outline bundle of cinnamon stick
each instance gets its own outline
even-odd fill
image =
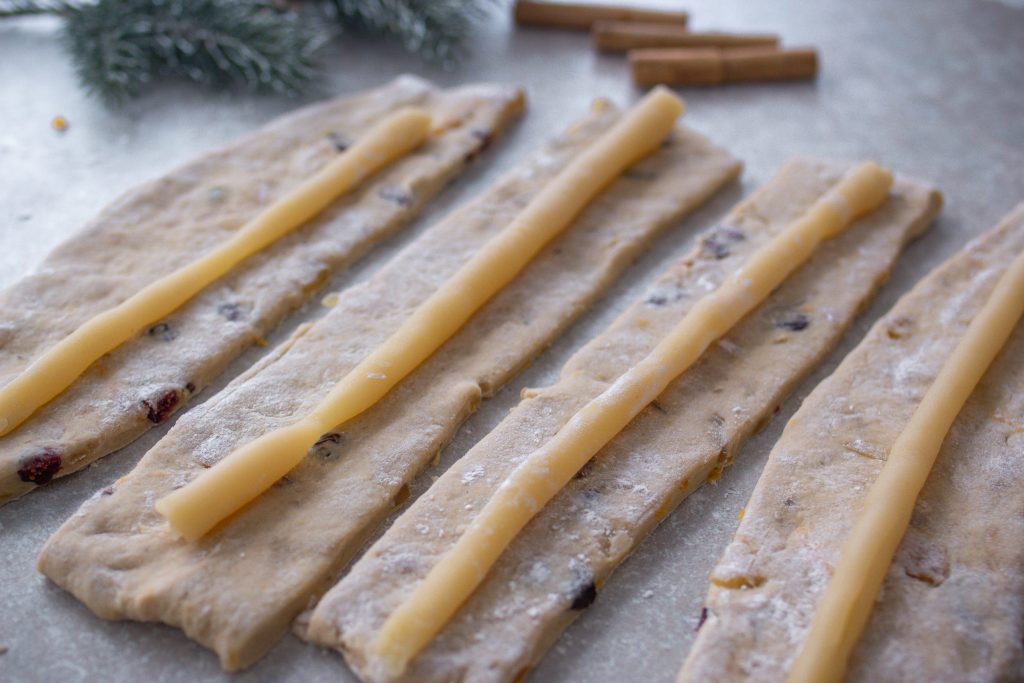
[[[727,83],[806,79],[815,78],[818,68],[817,49],[809,47],[783,48],[778,35],[764,33],[698,32],[690,30],[688,12],[679,11],[529,0],[516,0],[515,19],[521,25],[544,26],[590,31],[597,51],[627,53],[633,79],[640,86],[651,86],[656,84],[709,86]]]

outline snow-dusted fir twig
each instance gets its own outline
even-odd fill
[[[336,19],[344,30],[396,39],[407,50],[435,62],[449,62],[459,58],[466,38],[474,26],[496,2],[492,0],[322,0],[328,11],[328,15]]]
[[[316,52],[332,34],[353,32],[395,39],[406,49],[432,61],[449,62],[459,57],[465,38],[493,0],[311,0],[305,3],[261,0],[0,0],[0,17],[36,14],[55,14],[65,18],[64,34],[83,86],[111,103],[139,93],[143,86],[163,76],[174,76],[205,85],[239,84],[253,91],[293,95],[304,91],[316,77]]]

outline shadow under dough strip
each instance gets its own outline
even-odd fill
[[[463,606],[413,661],[402,680],[436,682],[454,680],[509,681],[531,668],[574,617],[593,602],[610,573],[682,499],[724,468],[747,438],[767,421],[784,397],[823,359],[891,270],[904,244],[927,228],[939,208],[939,194],[917,183],[898,178],[887,202],[839,236],[822,244],[810,260],[718,342],[594,457],[517,535]],[[362,679],[377,682],[397,680],[376,666],[373,644],[384,622],[427,575],[515,468],[563,427],[572,416],[654,348],[698,300],[727,279],[757,249],[799,217],[835,185],[848,168],[799,159],[787,164],[772,180],[737,207],[608,328],[569,359],[553,386],[523,391],[524,399],[501,423],[423,493],[314,608],[306,636],[314,642],[339,649]]]
[[[705,622],[679,676],[679,681],[781,681],[791,669],[835,570],[842,561],[841,553],[895,444],[945,364],[1016,255],[1024,251],[1024,203],[1002,221],[924,278],[875,324],[864,339],[806,399],[774,447],[735,535],[712,574]],[[881,592],[849,657],[846,682],[921,680],[950,683],[968,680],[1015,680],[1024,669],[1024,477],[1020,464],[1024,445],[1024,325],[1018,325],[953,422],[939,453],[913,508],[910,523],[884,575]]]
[[[34,272],[0,293],[0,386],[18,376],[43,350],[50,348],[92,317],[117,305],[156,279],[181,268],[231,237],[238,228],[324,167],[377,122],[399,108],[414,106],[429,112],[438,129],[424,145],[388,166],[303,226],[246,260],[184,305],[93,364],[72,386],[34,413],[16,431],[0,438],[0,503],[4,503],[117,450],[182,408],[234,359],[273,330],[283,317],[307,300],[335,272],[350,265],[376,243],[403,227],[523,109],[522,92],[507,86],[474,85],[443,91],[415,77],[402,77],[379,88],[318,103],[296,111],[243,138],[123,194],[77,234],[56,248]]]
[[[383,626],[374,647],[376,658],[390,676],[400,676],[412,658],[433,638],[482,580],[515,536],[590,459],[666,389],[667,385],[693,365],[709,347],[765,299],[814,253],[821,243],[839,235],[855,221],[877,209],[887,199],[893,180],[891,173],[871,161],[857,165],[794,222],[751,255],[723,284],[700,299],[647,356],[620,376],[615,382],[576,413],[550,440],[523,460],[501,485],[449,551]]]
[[[295,422],[268,433],[227,455],[198,479],[158,500],[155,507],[182,536],[194,540],[254,499],[299,463],[324,433],[349,421],[376,403],[458,331],[489,299],[515,279],[543,247],[565,230],[586,205],[627,168],[656,150],[671,132],[684,109],[681,99],[660,87],[643,98],[610,129],[554,177],[499,234],[490,240],[408,317],[394,333],[332,387],[312,411]]]
[[[339,429],[325,434],[298,467],[212,534],[193,543],[182,540],[153,509],[153,501],[190,481],[231,450],[310,412],[326,391],[392,334],[410,314],[496,234],[574,158],[620,118],[616,107],[599,101],[591,113],[511,169],[479,197],[434,224],[364,282],[339,293],[335,306],[213,397],[180,418],[131,473],[84,504],[47,543],[40,556],[40,570],[102,617],[168,622],[217,652],[225,669],[237,669],[255,661],[285,632],[292,620],[329,586],[388,514],[408,496],[407,484],[428,465],[473,411],[583,313],[654,238],[738,176],[740,164],[726,152],[688,128],[678,127],[658,150],[610,184],[563,234],[542,250],[517,279],[491,299],[456,335],[374,406]]]

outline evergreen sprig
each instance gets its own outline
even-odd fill
[[[0,0],[0,17],[53,13],[65,18],[64,36],[83,87],[113,104],[137,93],[147,84],[161,76],[175,76],[204,85],[239,84],[253,91],[295,95],[306,89],[316,76],[316,53],[328,37],[339,30],[395,39],[406,49],[430,61],[450,63],[461,57],[466,36],[495,0],[309,0],[323,11],[298,13],[287,7],[302,7],[303,3],[278,0]]]
[[[111,102],[135,94],[156,76],[173,75],[199,84],[216,86],[238,83],[253,91],[293,95],[302,91],[315,75],[314,54],[326,38],[289,12],[280,12],[267,2],[256,0],[101,0],[95,4],[83,6],[68,15],[64,33],[81,81],[89,89]]]
[[[331,13],[346,30],[395,39],[408,51],[434,62],[451,63],[462,56],[465,40],[475,23],[482,18],[493,1],[482,0],[325,0]]]
[[[0,17],[8,17],[43,14],[66,14],[79,8],[83,3],[72,0],[6,0],[0,3]]]
[[[12,0],[0,3],[0,17],[50,13],[66,18],[63,33],[83,87],[113,104],[135,94],[157,77],[173,75],[203,85],[239,84],[252,91],[294,95],[304,90],[315,76],[315,53],[327,38],[327,33],[301,20],[296,13],[282,10],[264,0],[100,0],[93,2],[66,0]]]

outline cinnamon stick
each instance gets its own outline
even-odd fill
[[[815,48],[735,47],[731,48],[662,48],[635,50],[629,52],[630,67],[636,84],[645,86],[659,84],[684,85],[716,85],[721,83],[805,79],[813,78],[817,74],[818,58]]]
[[[758,46],[772,47],[779,45],[779,37],[774,34],[746,34],[719,32],[690,32],[684,24],[613,21],[599,21],[592,26],[592,38],[597,49],[609,52],[624,52],[632,49],[645,48],[690,47],[725,47]]]
[[[516,0],[514,14],[517,24],[579,29],[589,29],[597,21],[630,21],[671,24],[685,26],[689,15],[684,11],[661,10],[605,5],[594,5],[579,3],[546,2],[534,0]]]

